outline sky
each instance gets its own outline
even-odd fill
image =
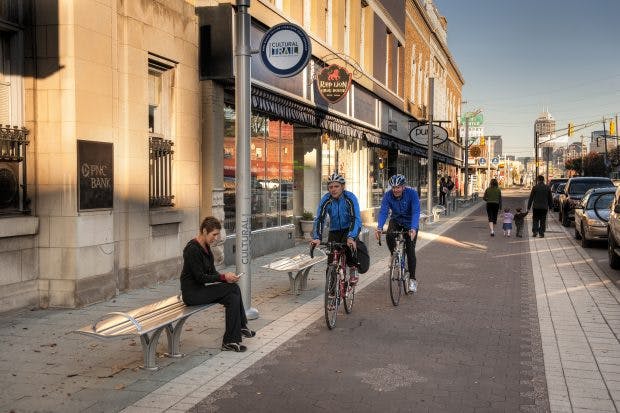
[[[620,116],[620,0],[434,0],[436,7],[448,22],[448,47],[465,81],[462,91],[463,112],[483,109],[485,135],[501,135],[503,139],[503,153],[518,156],[533,156],[534,122],[545,109],[556,119],[556,129],[566,128],[570,121],[575,124],[575,133],[570,142],[579,141],[581,134],[589,138],[592,130],[603,130],[602,118]],[[600,120],[595,126],[580,130],[579,125]],[[565,135],[566,129],[557,134]]]

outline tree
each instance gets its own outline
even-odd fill
[[[582,159],[580,156],[579,158],[575,158],[569,159],[566,160],[564,166],[566,170],[570,170],[575,171],[576,174],[578,174],[582,175]]]
[[[608,171],[604,161],[604,157],[596,152],[591,152],[586,155],[584,159],[583,166],[584,176],[608,176]]]

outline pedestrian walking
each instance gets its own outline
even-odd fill
[[[247,327],[247,320],[242,300],[241,292],[237,283],[241,276],[231,272],[220,273],[215,269],[213,253],[211,247],[217,240],[220,234],[221,224],[217,218],[207,216],[201,223],[198,235],[187,243],[183,251],[183,267],[180,278],[182,298],[187,306],[215,303],[225,305],[225,330],[221,350],[226,351],[244,352],[248,348],[241,344],[242,336],[248,338],[253,337],[256,333]]]
[[[511,235],[512,226],[514,218],[514,214],[512,214],[510,208],[505,208],[502,214],[502,223],[503,235],[506,237],[510,237]]]
[[[516,229],[516,237],[522,237],[525,218],[529,211],[522,212],[522,208],[518,207],[520,208],[516,208],[516,213],[514,216],[514,221]]]
[[[538,235],[542,238],[544,235],[546,228],[546,221],[548,210],[553,207],[552,193],[548,185],[545,184],[545,179],[543,175],[539,175],[537,178],[537,182],[532,189],[528,200],[527,209],[532,209],[532,236],[535,237]]]
[[[501,190],[496,179],[491,179],[489,187],[485,191],[483,198],[484,201],[486,201],[486,208],[490,231],[490,235],[493,236],[495,235],[494,228],[497,222],[498,213],[501,207],[502,201],[502,197]]]
[[[446,204],[446,196],[448,192],[448,190],[446,184],[446,179],[443,177],[441,177],[439,187],[439,205],[445,206]]]

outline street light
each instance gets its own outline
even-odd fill
[[[469,174],[469,168],[468,164],[469,160],[468,158],[469,152],[469,119],[474,117],[481,113],[483,109],[478,109],[473,112],[465,113],[465,153],[464,160],[465,166],[464,189],[464,197],[467,198],[468,196]]]

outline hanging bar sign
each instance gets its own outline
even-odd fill
[[[331,104],[335,104],[345,97],[350,87],[352,79],[352,75],[346,69],[335,64],[329,66],[324,68],[318,73],[316,81],[318,90],[321,96]]]

